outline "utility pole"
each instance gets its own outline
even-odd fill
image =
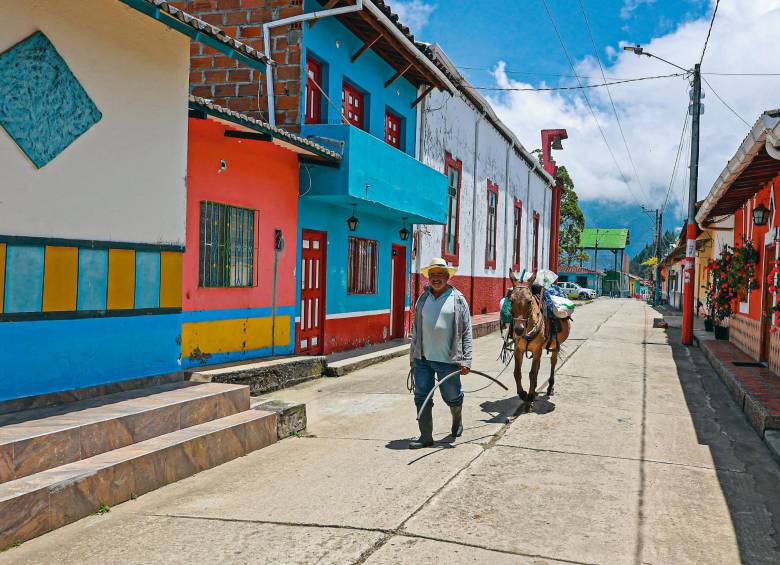
[[[646,51],[639,45],[634,46],[623,46],[624,50],[632,52],[639,56],[645,56],[657,59],[683,71],[692,78],[691,103],[689,107],[689,112],[692,116],[688,215],[686,229],[686,255],[683,274],[683,308],[682,341],[683,345],[691,345],[693,341],[694,291],[695,263],[696,225],[695,219],[698,182],[699,146],[700,115],[702,109],[701,100],[702,96],[700,64],[696,64],[693,69],[687,69],[667,60]]]
[[[660,302],[661,270],[661,266],[660,262],[661,258],[662,232],[662,212],[659,210],[655,210],[656,218],[656,239],[655,244],[656,248],[655,255],[657,259],[655,267],[655,280],[654,297],[653,302],[654,306],[658,306]]]
[[[662,210],[659,209],[651,210],[643,206],[641,206],[642,211],[648,215],[652,212],[655,216],[654,254],[657,260],[655,267],[655,285],[653,301],[653,306],[658,306],[660,302],[660,262],[661,258],[662,228]]]
[[[691,130],[691,145],[688,214],[686,230],[686,259],[683,277],[683,310],[682,341],[683,345],[692,345],[693,341],[694,293],[696,226],[695,216],[698,182],[699,142],[701,99],[701,81],[700,64],[695,64],[693,72],[693,82],[691,111],[692,115]]]

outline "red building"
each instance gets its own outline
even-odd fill
[[[761,116],[715,183],[699,210],[695,220],[705,229],[714,222],[730,215],[734,216],[734,246],[741,247],[749,241],[757,251],[757,261],[754,268],[754,277],[758,285],[754,290],[741,292],[732,307],[734,313],[730,321],[730,340],[742,350],[757,360],[766,361],[773,371],[780,372],[780,334],[771,328],[779,323],[771,311],[778,303],[778,293],[771,291],[778,281],[770,285],[766,279],[780,258],[780,217],[777,210],[780,186],[780,111],[769,111]]]
[[[292,353],[294,349],[293,332],[296,294],[295,273],[297,264],[296,235],[298,225],[299,161],[338,162],[339,155],[303,138],[195,97],[190,97],[186,223],[186,248],[183,259],[182,367],[189,367],[266,356]]]

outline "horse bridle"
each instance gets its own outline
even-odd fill
[[[540,315],[536,324],[522,336],[528,343],[532,340],[539,334],[543,320],[543,315]],[[519,316],[517,317],[512,316],[513,323],[519,320],[522,320],[524,330],[527,326],[529,320],[533,314],[533,309],[531,306],[529,309],[528,315],[524,317]],[[532,298],[540,309],[540,313],[542,310],[541,300],[532,294]]]

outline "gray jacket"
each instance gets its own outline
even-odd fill
[[[455,310],[453,340],[450,355],[450,362],[470,368],[472,360],[472,328],[468,303],[462,293],[451,286],[453,296],[455,300]],[[424,291],[415,304],[410,351],[410,361],[413,365],[414,360],[422,358],[422,329],[420,323],[424,303],[431,294],[430,287],[426,287]]]

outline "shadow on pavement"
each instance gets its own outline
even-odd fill
[[[665,331],[670,346],[678,377],[699,444],[706,445],[709,449],[723,496],[727,504],[739,548],[742,563],[780,563],[780,537],[780,470],[766,447],[749,424],[699,348],[682,346],[680,329],[671,325]],[[643,483],[640,487],[640,514],[642,507],[641,497],[646,487]],[[640,526],[645,516],[639,515]],[[645,387],[647,380],[647,368],[645,367]],[[645,433],[643,417],[643,441]]]

